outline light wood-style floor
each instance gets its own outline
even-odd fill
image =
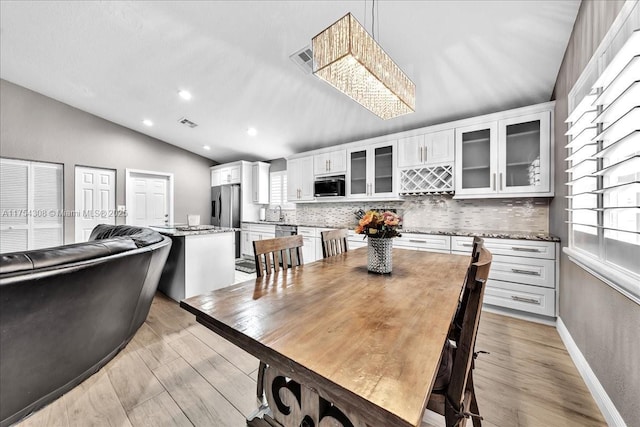
[[[62,397],[19,423],[20,427],[43,426],[67,427],[76,426],[173,426],[240,427],[245,425],[245,419],[256,407],[255,391],[258,360],[196,323],[193,316],[181,309],[176,303],[159,293],[154,300],[148,319],[127,347],[100,371]],[[483,312],[476,349],[490,352],[479,357],[476,364],[475,381],[480,410],[486,427],[576,427],[607,426],[553,327],[536,324],[491,313]],[[443,426],[443,418],[433,413],[426,413],[422,427]]]

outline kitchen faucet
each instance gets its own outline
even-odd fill
[[[282,212],[282,208],[281,205],[278,205],[277,207],[279,210],[279,218],[278,216],[279,221],[284,221],[284,216]]]

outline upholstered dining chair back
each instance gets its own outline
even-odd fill
[[[477,261],[471,264],[466,280],[465,287],[469,289],[467,304],[464,313],[461,332],[455,349],[445,345],[445,352],[449,351],[453,352],[453,363],[449,379],[443,388],[442,392],[432,392],[427,407],[445,416],[445,423],[447,427],[458,427],[464,425],[467,417],[473,415],[473,424],[477,427],[481,425],[471,371],[473,363],[475,344],[486,284],[492,260],[492,254],[480,242],[478,250],[479,256]],[[443,354],[443,360],[448,356]]]
[[[323,252],[323,258],[326,258],[340,254],[348,251],[348,244],[347,237],[349,232],[345,229],[337,229],[335,230],[321,231],[322,248]]]
[[[303,237],[300,235],[288,236],[262,240],[257,240],[253,242],[257,277],[268,275],[273,271],[285,270],[291,267],[299,266],[303,264],[303,256],[302,252],[303,242]]]

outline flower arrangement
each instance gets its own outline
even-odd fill
[[[355,230],[355,233],[375,238],[389,238],[402,236],[398,230],[401,219],[398,215],[390,211],[380,212],[373,210],[369,210],[360,218],[359,223]]]

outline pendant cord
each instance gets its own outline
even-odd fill
[[[374,40],[376,40],[375,35],[375,17],[374,10],[375,12],[376,1],[374,0],[372,0],[371,14],[372,24],[372,36]]]

